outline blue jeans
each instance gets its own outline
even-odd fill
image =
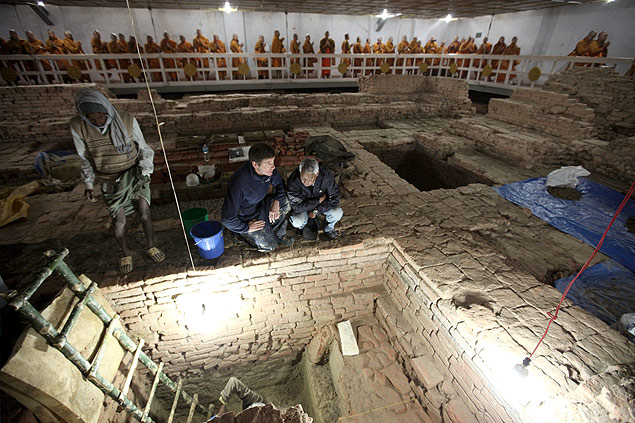
[[[327,224],[324,229],[324,232],[330,232],[334,231],[334,225],[341,219],[343,215],[343,210],[339,207],[335,207],[325,212],[324,215],[326,219]],[[300,212],[302,213],[292,214],[290,220],[292,226],[298,229],[303,229],[308,221],[308,212]]]
[[[268,221],[268,211],[273,201],[272,196],[266,196],[264,206],[267,211],[265,221],[265,227],[259,231],[243,233],[239,235],[249,244],[262,251],[273,251],[279,246],[279,239],[283,238],[286,234],[288,218],[291,208],[288,199],[286,198],[280,202],[280,215],[278,219],[272,223]]]

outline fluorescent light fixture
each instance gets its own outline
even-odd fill
[[[458,19],[459,18],[453,18],[451,14],[448,14],[446,17],[438,19],[441,21],[445,21],[443,22],[449,23],[450,21],[454,21]]]
[[[395,13],[397,14],[390,13],[386,10],[388,9],[383,9],[383,11],[381,14],[373,15],[376,17],[384,20],[390,18],[397,17],[402,15],[402,13]]]
[[[43,1],[38,1],[37,3],[37,7],[38,6],[44,7],[45,5]]]
[[[230,4],[227,0],[222,8],[219,8],[219,12],[220,11],[227,13],[235,12],[239,9],[237,7],[233,8]]]

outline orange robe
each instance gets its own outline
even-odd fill
[[[329,54],[334,53],[335,48],[334,41],[330,39],[323,38],[320,42],[320,53],[325,54]],[[322,76],[330,76],[330,66],[334,64],[336,60],[329,58],[324,58],[321,60],[322,68]]]
[[[235,40],[231,39],[233,40],[230,43],[230,49],[232,53],[243,53],[242,49],[239,42]],[[237,68],[243,63],[244,63],[244,59],[240,58],[232,58],[232,67]],[[237,70],[233,70],[235,71],[232,71],[233,76],[236,77],[240,76],[240,75]]]
[[[591,41],[585,55],[591,57],[596,57],[600,58],[603,57],[607,57],[608,52],[606,48],[606,47],[597,40],[592,40],[594,41]]]
[[[369,68],[373,65],[373,59],[368,58],[365,62],[366,70],[365,75],[369,75],[372,74],[372,69]],[[366,54],[371,54],[372,50],[371,51],[371,46],[369,42],[368,42],[364,44],[363,53]]]
[[[361,69],[360,69],[363,63],[363,59],[361,59],[355,58],[353,62],[355,68],[353,72],[355,76],[360,73]],[[361,44],[362,43],[355,43],[352,48],[352,53],[355,54],[362,54],[363,52],[363,48]]]
[[[144,46],[144,51],[149,54],[157,54],[161,52],[161,47],[155,42],[150,43],[146,43]],[[149,69],[160,69],[161,65],[160,61],[157,57],[153,59],[148,59],[147,61]],[[162,82],[163,78],[161,72],[154,72],[150,71],[151,77],[154,82]]]
[[[407,52],[409,44],[408,42],[401,41],[397,46],[397,51],[399,55],[403,54],[407,54]],[[403,66],[404,60],[403,58],[398,58],[397,61],[397,66],[396,73],[398,74],[402,74],[403,70],[400,68]]]
[[[477,55],[489,55],[492,49],[492,44],[488,42],[486,43],[482,43],[481,45],[476,52]],[[482,65],[480,59],[475,59],[474,62],[474,66],[483,68],[482,67],[486,66],[487,62],[487,60],[483,60],[483,61]]]
[[[118,54],[120,53],[119,49],[119,45],[118,41],[110,41],[106,43],[107,50],[109,54]],[[117,68],[117,61],[114,59],[109,59],[106,64],[108,68],[113,69]]]
[[[73,40],[65,36],[64,42],[64,46],[66,50],[69,54],[84,54],[81,44],[81,42]],[[88,66],[85,60],[72,60],[72,64],[83,70],[87,70]]]
[[[102,41],[102,40],[94,36],[91,40],[91,44],[92,50],[94,54],[103,54],[107,53],[106,45]],[[94,62],[97,70],[102,70],[101,62],[100,59],[95,59]]]
[[[372,46],[372,53],[375,54],[384,54],[385,52],[385,45],[382,43],[374,43]],[[374,64],[379,68],[384,63],[384,59],[382,58],[376,58],[378,59],[374,59]],[[381,74],[381,70],[376,68],[375,73]]]
[[[507,47],[505,43],[503,42],[498,42],[493,46],[492,55],[503,55],[504,52]],[[499,61],[497,60],[492,60],[491,65],[493,69],[494,70],[500,69],[499,68]],[[495,73],[492,73],[492,76],[495,76]]]
[[[508,45],[502,55],[520,55],[520,47],[513,45]],[[502,60],[500,69],[505,70],[509,69],[509,60]],[[497,82],[505,82],[506,74],[499,74],[497,77]],[[520,61],[514,60],[512,66],[512,70],[515,70],[516,65],[520,63]],[[511,79],[516,77],[516,74],[510,73],[508,81],[511,81]]]
[[[312,43],[306,40],[303,44],[303,53],[306,54],[315,54]],[[304,67],[307,67],[312,68],[317,61],[317,59],[315,58],[307,58],[309,59],[304,59]]]
[[[212,48],[216,47],[215,49],[215,53],[226,53],[226,47],[224,43],[219,39],[212,42]],[[216,68],[226,68],[227,64],[226,60],[223,56],[223,58],[218,58],[216,62]],[[227,72],[225,71],[219,71],[218,73],[221,80],[225,79]]]
[[[395,46],[392,42],[388,41],[385,45],[385,53],[388,54],[393,54],[394,56],[395,50]],[[392,68],[394,66],[395,60],[394,58],[390,58],[386,60]],[[391,73],[393,72],[391,69]]]
[[[128,74],[127,69],[131,63],[130,59],[119,59],[118,62],[120,70],[125,71],[121,74],[123,75],[124,82],[128,82],[133,78]],[[129,47],[126,41],[117,40],[118,50],[118,54],[125,54],[130,53]]]
[[[211,51],[210,47],[210,43],[208,39],[202,35],[200,36],[196,36],[193,40],[192,45],[195,51],[201,53],[208,53]],[[209,59],[205,58],[201,60],[197,58],[197,65],[198,67],[202,66],[208,69],[209,65]]]
[[[259,40],[258,40],[255,46],[254,52],[257,53],[263,54],[265,53],[265,49],[264,44]],[[262,57],[260,58],[256,58],[257,67],[267,67],[268,65],[268,58],[266,57]],[[268,73],[268,71],[264,70],[261,71],[259,70],[257,75],[266,77]]]
[[[284,52],[284,48],[283,44],[282,39],[276,36],[274,36],[274,37],[271,44],[271,53],[275,54],[279,54]],[[281,67],[282,65],[282,58],[278,57],[272,59],[272,67]]]
[[[452,42],[447,46],[447,50],[449,54],[456,53],[457,53],[460,47],[461,43],[457,40]]]
[[[458,54],[474,54],[477,50],[477,49],[473,42],[466,41],[459,46]],[[471,64],[471,59],[457,59],[457,64],[460,68],[462,66],[466,68],[469,68]],[[468,74],[468,69],[461,72],[462,78],[465,78]]]
[[[162,39],[160,44],[161,52],[164,53],[172,54],[177,52],[177,44],[175,40],[169,39]],[[171,69],[176,68],[176,61],[172,58],[163,58],[163,64],[164,68]],[[174,71],[167,72],[169,76],[172,81],[177,81],[177,73]]]
[[[44,43],[40,40],[35,38],[32,40],[27,39],[24,44],[26,53],[42,55],[40,54],[47,54],[46,47]],[[42,68],[46,71],[52,71],[52,66],[48,60],[42,60],[40,61]],[[47,75],[47,79],[51,82],[55,79],[53,75]],[[39,70],[36,65],[33,70]]]
[[[299,43],[295,40],[292,39],[290,43],[290,53],[295,54],[299,54],[300,52],[300,47]],[[290,61],[291,64],[298,63],[299,65],[300,61],[300,58],[292,58]]]
[[[186,41],[177,44],[177,52],[182,53],[194,53],[194,49],[192,44]],[[177,59],[178,67],[184,68],[186,64],[190,63],[196,66],[196,60],[192,58],[183,58]],[[186,76],[187,80],[193,80],[196,76],[195,74],[194,77],[190,77]]]
[[[65,50],[63,41],[57,37],[53,39],[47,39],[46,44],[46,49],[52,54],[67,54],[66,50]],[[55,60],[56,63],[59,70],[66,70],[70,63],[66,60]]]
[[[344,40],[341,46],[342,54],[350,54],[351,52],[351,46],[349,41],[348,40]],[[343,58],[341,62],[341,63],[345,63],[349,67],[351,63],[351,58]]]

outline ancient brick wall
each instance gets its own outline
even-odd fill
[[[150,274],[143,280],[127,284],[101,288],[121,317],[131,336],[139,336],[145,339],[149,356],[165,363],[169,377],[186,377],[186,387],[206,395],[206,401],[213,401],[235,366],[272,360],[266,369],[254,366],[253,374],[242,374],[241,379],[256,389],[266,381],[271,385],[288,374],[288,365],[323,324],[371,314],[384,279],[384,264],[390,248],[386,243],[379,241],[316,251],[314,255],[270,262],[266,256],[250,267],[230,266],[211,271],[176,273],[170,277],[152,278]],[[221,304],[206,302],[211,297],[224,299]]]
[[[569,95],[595,110],[595,118],[594,123],[598,130],[600,139],[611,140],[619,135],[633,136],[635,132],[635,86],[635,81],[631,78],[619,74],[611,68],[585,67],[580,66],[551,76],[542,89]]]
[[[535,89],[518,87],[509,99],[494,98],[489,101],[488,117],[517,125],[570,140],[593,138],[596,134],[593,109],[576,100],[568,95]]]

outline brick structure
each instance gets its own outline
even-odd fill
[[[91,210],[80,204],[81,191],[58,194],[59,215],[38,216],[36,222],[0,229],[4,254],[18,242],[25,242],[18,251],[20,261],[48,240],[75,244],[68,262],[98,281],[131,334],[145,338],[147,354],[165,362],[170,377],[185,377],[187,390],[201,392],[209,403],[229,376],[239,370],[249,385],[280,381],[293,367],[303,349],[323,327],[347,319],[374,319],[382,325],[392,346],[385,363],[364,363],[365,376],[373,390],[387,385],[399,399],[410,398],[421,421],[448,422],[627,421],[632,418],[635,371],[631,344],[622,335],[567,301],[533,360],[526,383],[509,384],[511,369],[532,351],[561,295],[550,285],[555,274],[572,274],[584,263],[592,248],[554,229],[498,196],[489,186],[474,183],[454,189],[439,189],[423,192],[399,176],[392,167],[416,149],[445,165],[459,166],[491,184],[540,175],[544,168],[558,164],[582,164],[595,172],[621,180],[633,177],[632,159],[616,144],[590,138],[581,140],[553,125],[561,115],[552,113],[542,128],[530,122],[541,100],[561,97],[531,89],[516,96],[524,126],[512,124],[504,110],[494,108],[487,117],[474,117],[464,101],[466,86],[452,99],[440,100],[454,90],[451,79],[404,76],[404,87],[414,83],[416,90],[435,83],[437,92],[390,94],[398,78],[375,76],[362,81],[363,87],[376,93],[329,95],[266,95],[206,96],[176,102],[166,101],[160,118],[173,123],[183,117],[185,134],[174,134],[172,147],[212,134],[233,144],[237,122],[280,130],[285,119],[296,119],[282,141],[271,139],[290,166],[302,156],[298,150],[304,136],[331,135],[356,156],[347,169],[338,171],[344,216],[339,225],[343,236],[334,241],[303,242],[268,255],[257,254],[226,234],[225,253],[214,267],[196,258],[197,271],[191,270],[180,233],[180,222],[167,218],[159,222],[158,241],[169,257],[159,266],[135,254],[135,271],[123,277],[112,270],[117,257],[108,257],[102,250],[116,246],[104,229],[87,222]],[[358,330],[359,350],[376,352],[382,332]],[[371,130],[337,131],[333,126],[351,119],[373,125]],[[354,403],[354,395],[346,391],[341,409],[360,411],[377,405]],[[590,120],[586,106],[575,100],[568,115]],[[2,269],[10,283],[24,279],[24,269]],[[86,225],[73,234],[70,221],[60,228],[61,214]],[[210,219],[218,219],[221,201],[209,200]],[[141,100],[116,100],[131,107],[141,107]],[[76,238],[75,233],[91,233],[90,241]],[[370,413],[359,421],[376,421]],[[340,359],[364,361],[369,356]]]
[[[573,67],[572,69],[554,75],[545,83],[544,90],[568,95],[583,103],[595,111],[595,118],[594,123],[597,128],[599,137],[604,140],[613,140],[619,135],[632,137],[635,133],[635,117],[632,112],[635,107],[635,81],[631,78],[621,75],[609,68]]]

